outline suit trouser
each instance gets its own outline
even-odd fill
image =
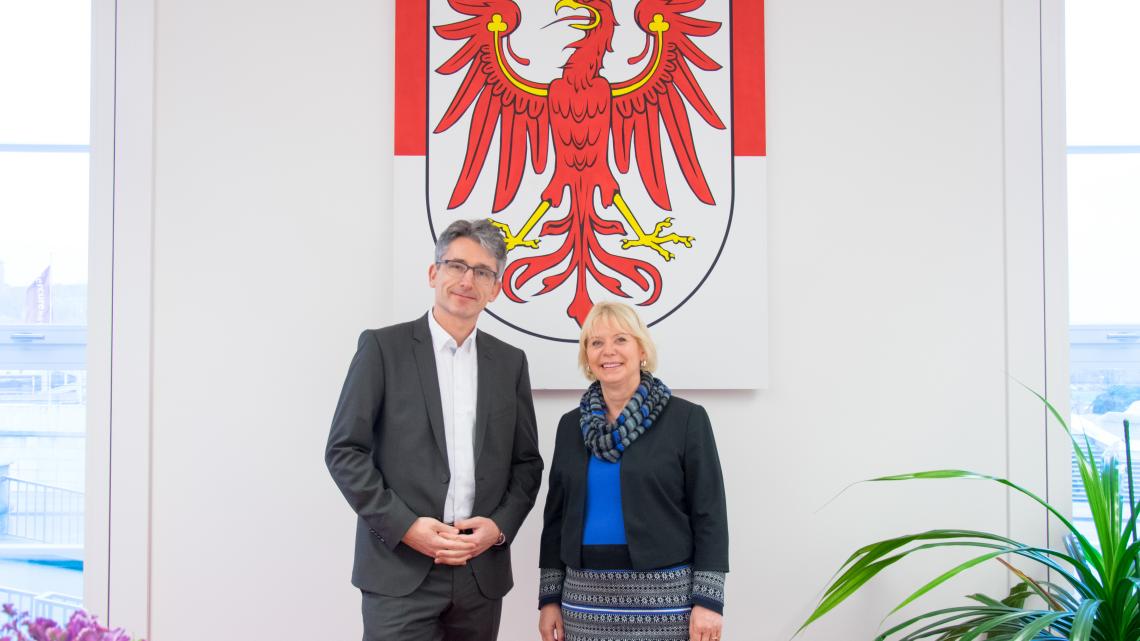
[[[495,641],[498,632],[502,600],[485,598],[480,591],[469,566],[434,565],[421,585],[411,594],[401,597],[391,597],[362,590],[362,609],[364,628],[363,641]]]

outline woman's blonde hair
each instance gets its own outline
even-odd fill
[[[605,320],[631,334],[645,353],[644,363],[641,367],[642,371],[653,372],[657,367],[657,350],[644,322],[632,307],[624,303],[612,301],[602,301],[595,304],[583,322],[579,342],[579,365],[586,378],[591,381],[597,380],[589,366],[587,356],[587,342],[595,325],[601,320]]]

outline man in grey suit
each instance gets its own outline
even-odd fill
[[[501,233],[487,221],[458,220],[440,234],[428,275],[435,292],[432,309],[415,321],[363,332],[346,378],[331,427],[325,457],[330,474],[358,516],[352,583],[361,590],[365,641],[491,641],[497,636],[502,598],[513,585],[509,546],[536,499],[542,472],[526,357],[522,351],[474,328],[480,313],[499,294],[506,251]]]

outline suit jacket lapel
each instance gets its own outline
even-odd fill
[[[478,353],[477,374],[477,400],[473,441],[474,461],[477,466],[482,449],[487,427],[490,408],[490,402],[491,376],[493,376],[493,349],[484,338],[483,334],[476,329],[476,348]]]
[[[448,465],[444,425],[437,369],[434,354],[434,349],[426,315],[413,324],[413,349],[420,380],[420,386],[423,393],[430,424],[435,440],[441,455]]]

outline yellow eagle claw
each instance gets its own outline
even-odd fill
[[[645,233],[622,197],[620,193],[614,195],[614,203],[628,223],[636,238],[623,240],[621,246],[623,250],[641,246],[653,249],[667,261],[674,259],[676,255],[663,248],[663,244],[670,243],[681,244],[690,249],[695,238],[691,236],[684,236],[673,233],[662,235],[663,231],[673,225],[673,217],[667,217],[656,224],[651,234]]]
[[[521,246],[536,249],[539,247],[540,239],[522,240],[513,238],[507,240],[507,251],[514,249],[516,247]]]
[[[641,235],[635,239],[626,239],[622,241],[621,249],[627,249],[639,246],[647,247],[654,250],[668,262],[677,256],[673,253],[663,248],[662,244],[673,243],[681,244],[688,248],[692,248],[692,242],[696,239],[692,236],[683,236],[673,233],[660,237],[660,230],[671,225],[666,223],[667,219],[658,223],[653,236]]]
[[[524,240],[525,232],[518,235],[512,234],[508,224],[488,218],[489,222],[503,233],[506,246],[508,252],[519,246],[538,249],[540,239]]]

